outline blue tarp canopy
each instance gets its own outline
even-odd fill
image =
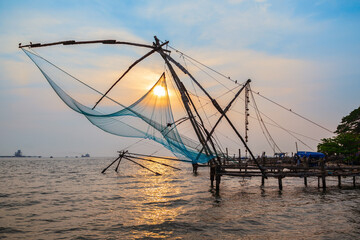
[[[325,154],[318,152],[312,152],[302,151],[298,151],[297,154],[300,157],[316,158],[321,158],[325,157]]]

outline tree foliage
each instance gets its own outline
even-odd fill
[[[360,134],[360,107],[351,112],[350,114],[344,117],[343,117],[341,122],[338,126],[336,132],[337,133],[339,134],[346,133]]]
[[[344,156],[346,160],[358,162],[360,161],[359,150],[360,152],[360,107],[351,112],[350,114],[342,118],[341,124],[340,122],[335,133],[337,133],[337,136],[331,138],[327,138],[320,140],[322,141],[318,146],[318,151],[325,153],[329,156],[334,155],[340,155]]]

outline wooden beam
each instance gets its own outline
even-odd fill
[[[143,44],[130,42],[121,41],[113,40],[97,40],[85,41],[65,40],[67,41],[62,41],[47,43],[32,43],[25,45],[21,45],[23,44],[19,43],[19,48],[26,48],[24,47],[33,48],[46,47],[50,46],[59,45],[74,45],[91,44],[95,44],[99,43],[106,44],[123,45],[127,45],[139,47],[149,48],[154,49],[154,46],[152,45]],[[172,52],[166,49],[163,51],[168,52]]]
[[[121,76],[118,80],[116,80],[112,86],[107,90],[101,98],[97,101],[92,109],[94,109],[102,100],[113,88],[130,70],[140,62],[151,55],[158,50],[159,47],[161,48],[164,45],[169,43],[167,42],[166,42],[161,45],[158,47],[153,48],[152,50],[137,60],[132,64],[129,67]]]

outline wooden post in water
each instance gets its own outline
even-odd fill
[[[321,171],[322,179],[322,183],[323,191],[327,190],[326,189],[326,181],[325,168],[325,164],[324,159],[322,159],[320,160],[321,166]]]
[[[278,171],[279,175],[278,178],[279,190],[281,191],[283,189],[282,182],[282,176],[281,172],[282,174],[282,169],[279,168]]]
[[[218,165],[217,164],[215,171],[216,169],[215,177],[216,175],[216,194],[219,195],[220,185],[221,179],[221,175],[220,170],[221,172],[221,167]]]
[[[353,187],[356,187],[356,176],[353,176]]]
[[[320,177],[318,177],[318,188],[320,188]]]
[[[262,176],[261,185],[263,188],[264,186],[265,180],[264,176]]]
[[[280,176],[278,178],[279,188],[280,192],[283,188],[282,183],[282,177]]]
[[[304,184],[306,188],[307,186],[307,176],[304,176]]]
[[[211,187],[215,186],[214,185],[213,182],[214,184],[215,174],[215,168],[212,164],[210,167],[210,175]]]
[[[341,176],[339,174],[338,179],[338,187],[341,188]]]

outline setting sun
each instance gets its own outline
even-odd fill
[[[166,94],[165,88],[161,86],[156,86],[153,90],[153,92],[156,96],[161,97],[165,96]]]

